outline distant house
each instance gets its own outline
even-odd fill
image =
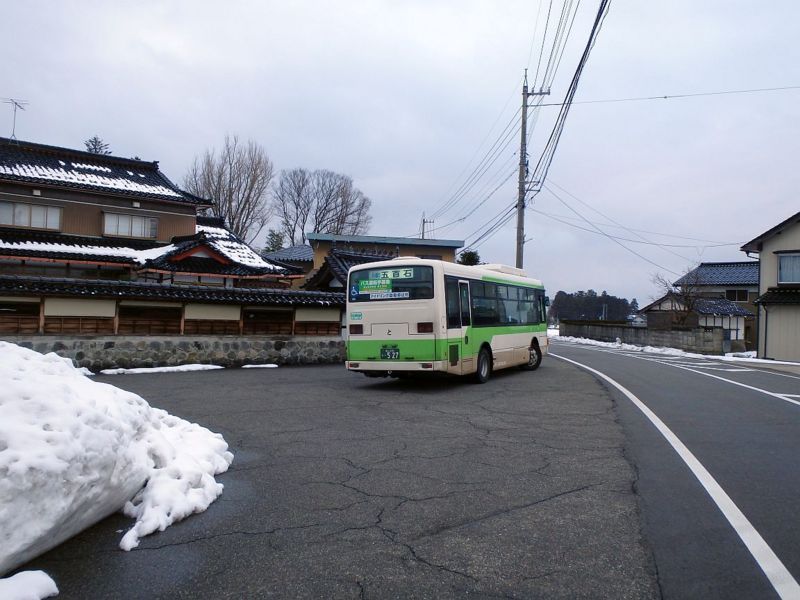
[[[755,317],[757,310],[754,301],[758,297],[759,261],[740,261],[738,262],[704,262],[673,283],[678,288],[690,287],[699,297],[710,298],[723,298],[735,303],[754,315],[745,319],[745,339],[747,350],[756,349],[756,321]]]
[[[307,233],[306,236],[312,249],[314,257],[313,268],[317,269],[321,267],[325,258],[333,248],[346,251],[398,256],[410,256],[455,262],[456,258],[456,251],[464,245],[464,240],[430,239],[406,238],[379,236],[354,236],[312,233]]]
[[[276,251],[264,252],[262,255],[265,260],[292,269],[306,277],[313,268],[314,260],[314,254],[310,245],[302,244],[280,249]],[[295,282],[295,287],[300,287],[303,282],[303,278]]]
[[[745,327],[746,319],[753,317],[753,313],[734,302],[723,298],[696,298],[691,310],[687,311],[679,297],[672,294],[667,294],[639,311],[646,316],[648,329],[670,329],[676,326],[691,328],[703,327],[708,328],[718,327],[723,329],[723,351],[728,352],[745,350]]]
[[[327,291],[342,291],[346,288],[348,271],[351,267],[371,262],[393,259],[396,255],[389,253],[373,253],[355,251],[341,250],[333,247],[325,258],[323,263],[306,281],[303,287],[308,290]]]
[[[800,211],[784,221],[745,244],[740,249],[746,253],[759,255],[760,267],[759,296],[755,301],[759,314],[758,357],[781,360],[800,361]]]
[[[308,244],[294,246],[263,254],[264,258],[277,264],[305,275],[305,279],[293,283],[294,287],[301,287],[308,290],[340,291],[345,287],[347,271],[352,265],[381,260],[386,260],[401,256],[410,256],[455,262],[457,250],[465,244],[462,240],[423,239],[360,235],[356,236],[313,233],[306,233]]]
[[[261,257],[227,228],[222,220],[198,215],[214,203],[181,190],[160,171],[158,163],[0,138],[0,334],[246,334],[297,333],[337,335],[342,295],[285,290],[302,274]]]

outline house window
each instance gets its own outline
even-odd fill
[[[731,301],[740,302],[746,302],[748,299],[748,294],[747,290],[726,290],[726,299]]]
[[[23,203],[0,201],[0,225],[6,225],[42,229],[59,230],[61,226],[61,213],[62,209],[58,207],[38,205]]]
[[[156,218],[132,215],[111,213],[104,213],[104,235],[156,239],[158,219]]]
[[[800,254],[779,255],[779,270],[778,283],[800,283]]]

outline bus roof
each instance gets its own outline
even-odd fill
[[[383,269],[396,268],[402,264],[441,267],[445,275],[452,275],[469,279],[478,279],[484,281],[499,283],[505,283],[530,287],[543,287],[542,282],[538,279],[527,277],[522,270],[505,265],[496,264],[471,266],[431,259],[423,259],[415,257],[399,257],[389,260],[372,262],[353,266],[348,272],[375,269]]]

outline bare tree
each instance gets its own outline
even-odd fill
[[[689,317],[695,310],[697,300],[700,296],[700,290],[698,286],[700,282],[699,271],[693,267],[687,269],[684,275],[674,283],[661,273],[655,273],[650,280],[658,287],[660,296],[668,297],[671,301],[673,320],[673,324],[679,326],[685,326]]]
[[[366,233],[371,221],[369,213],[371,202],[364,194],[353,185],[352,179],[348,176],[324,170],[310,172],[305,169],[283,170],[272,192],[281,221],[282,230],[291,245],[304,243],[306,239],[305,235],[307,231],[344,235],[354,235]]]
[[[242,144],[237,136],[226,135],[222,149],[218,151],[209,148],[201,157],[196,157],[183,182],[185,189],[191,193],[214,201],[213,214],[223,217],[230,230],[249,244],[255,240],[271,218],[273,211],[268,194],[274,174],[274,167],[264,148],[252,140]]]

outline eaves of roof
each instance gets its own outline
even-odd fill
[[[767,292],[755,300],[755,303],[761,305],[800,305],[800,287],[791,287],[789,288],[781,287],[768,288]]]
[[[779,233],[780,233],[788,227],[800,223],[800,212],[798,212],[793,215],[779,224],[751,240],[742,246],[741,249],[744,252],[748,252],[759,253],[762,249],[764,240],[765,240]]]
[[[11,296],[37,295],[63,297],[83,297],[103,299],[121,299],[159,300],[180,302],[193,301],[207,303],[236,304],[274,306],[344,306],[344,294],[335,292],[319,292],[299,290],[260,288],[219,288],[199,286],[154,284],[141,282],[125,282],[115,281],[41,278],[21,276],[0,276],[0,295]]]

